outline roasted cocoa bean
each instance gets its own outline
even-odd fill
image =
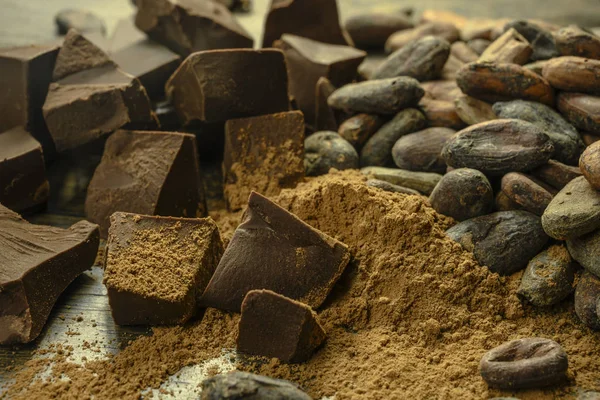
[[[544,67],[542,73],[543,77],[549,82],[552,87],[565,91],[586,93],[593,94],[600,94],[600,60],[587,59],[582,57],[566,56],[562,56],[548,61]]]
[[[591,185],[593,187],[597,190],[600,190],[600,141],[588,146],[581,156],[579,163],[580,170]]]
[[[561,29],[554,35],[557,47],[560,53],[565,56],[575,56],[596,59],[600,59],[600,37],[586,31],[575,25],[571,25]]]
[[[600,277],[600,264],[598,261],[600,257],[600,231],[597,230],[579,237],[568,239],[567,242],[568,249],[572,257],[584,268],[598,277]]]
[[[383,180],[396,185],[416,190],[425,195],[429,195],[442,177],[442,175],[434,173],[428,173],[403,170],[395,168],[375,167],[366,167],[361,169],[362,173],[377,179]]]
[[[574,126],[589,133],[600,135],[600,96],[595,96],[579,93],[568,93],[564,92],[559,94],[557,98],[557,108],[566,119]]]
[[[504,30],[507,31],[511,29],[514,29],[527,40],[533,50],[531,54],[531,60],[535,61],[540,60],[546,60],[555,57],[559,55],[553,35],[541,26],[531,21],[521,20],[515,20],[517,21],[512,21],[505,25]]]
[[[513,201],[521,206],[525,210],[537,215],[541,216],[553,197],[552,193],[544,187],[545,185],[521,173],[512,172],[503,176],[501,183],[501,189],[503,193]]]
[[[397,140],[392,149],[392,156],[395,163],[399,168],[414,171],[444,173],[446,169],[446,163],[440,154],[447,141],[454,135],[455,131],[448,128],[438,127],[436,128],[430,128],[409,134],[403,136]]]
[[[512,63],[521,65],[526,64],[529,60],[533,51],[533,50],[528,41],[514,29],[509,29],[502,35],[489,45],[479,58],[478,62]]]
[[[394,33],[415,27],[407,15],[400,13],[367,13],[353,16],[349,18],[345,23],[346,30],[351,37],[356,47],[361,49],[384,48],[387,38]]]
[[[403,47],[409,43],[426,36],[434,36],[442,38],[451,43],[456,42],[459,38],[459,32],[455,25],[451,23],[439,21],[422,24],[412,29],[409,29],[397,32],[391,35],[386,42],[385,46],[385,50],[387,53],[391,53]]]
[[[579,168],[572,166],[566,165],[555,160],[549,160],[548,163],[541,166],[531,171],[531,175],[548,184],[558,190],[560,190],[574,179],[582,175],[582,174]]]
[[[306,176],[314,176],[326,174],[332,167],[340,170],[358,168],[358,154],[352,145],[341,137],[337,132],[327,131],[321,131],[313,134],[305,139],[305,157],[304,162]]]
[[[432,127],[444,127],[459,130],[466,126],[462,119],[458,115],[455,107],[454,102],[442,100],[433,100],[425,97],[419,102],[419,107],[425,116],[428,122],[428,125]]]
[[[454,104],[456,112],[460,119],[468,125],[472,125],[496,119],[497,117],[490,104],[464,94],[455,99]]]
[[[600,310],[597,305],[600,303],[600,278],[596,276],[588,271],[584,271],[580,278],[575,291],[575,311],[581,321],[591,329],[596,331],[600,331]]]
[[[385,120],[381,117],[377,115],[361,113],[347,119],[339,127],[338,132],[342,137],[353,145],[357,151],[360,151],[367,140],[384,124]]]
[[[416,190],[396,185],[383,180],[375,179],[369,179],[366,183],[368,186],[380,189],[386,191],[394,193],[399,193],[413,195],[420,195],[420,193]]]

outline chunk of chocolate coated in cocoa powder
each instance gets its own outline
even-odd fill
[[[554,88],[569,92],[579,92],[600,95],[600,60],[589,59],[581,57],[567,56],[561,56],[548,61],[545,65],[542,71],[543,76]]]
[[[0,204],[0,282],[0,344],[27,343],[35,339],[40,333],[57,299],[72,281],[84,271],[92,266],[96,257],[99,243],[98,226],[85,221],[81,221],[66,229],[30,224],[15,213]]]
[[[126,131],[122,130],[113,134],[107,141],[102,159],[89,185],[85,205],[86,214],[90,220],[99,223],[102,237],[106,237],[109,225],[109,217],[115,212],[120,211],[151,215],[186,217],[192,218],[206,216],[206,209],[203,185],[198,163],[195,136],[188,134],[156,132]]]
[[[307,361],[318,347],[325,341],[326,335],[319,323],[314,312],[309,306],[276,293],[269,290],[251,290],[245,297],[241,307],[241,316],[237,341],[237,350],[242,353],[280,359],[283,363],[298,363]]]
[[[47,201],[49,194],[49,185],[46,175],[43,152],[40,144],[26,131],[21,127],[16,127],[0,134],[0,203],[11,210],[19,212],[32,210],[41,206]]]
[[[248,292],[254,289],[267,289],[304,303],[315,309],[322,304],[349,262],[350,254],[346,245],[306,224],[295,216],[261,195],[254,192],[250,196],[242,224],[238,226],[202,298],[202,304],[207,307],[239,312],[244,298]]]
[[[262,193],[266,196],[276,196],[282,188],[289,188],[294,187],[304,178],[304,121],[302,113],[298,111],[288,112],[241,119],[228,120],[225,126],[225,145],[223,165],[224,197],[230,210],[240,210],[247,204],[248,197],[253,190]]]
[[[264,376],[238,371],[233,371],[226,374],[219,375],[206,379],[202,383],[202,388],[201,399],[206,400],[312,400],[312,398],[304,392],[295,384],[289,381],[280,379],[275,379]]]
[[[280,40],[275,41],[274,47],[281,49],[284,53],[287,66],[289,85],[289,93],[297,101],[298,107],[304,114],[307,123],[314,126],[315,122],[315,88],[320,77],[326,77],[336,88],[353,81],[357,74],[357,69],[366,56],[365,52],[352,47],[328,44],[294,35],[284,34]]]
[[[229,48],[253,48],[253,40],[243,27],[238,23],[227,7],[214,1],[196,0],[138,0],[135,23],[138,28],[143,31],[152,39],[166,46],[183,57],[187,56],[191,53],[206,50]]]
[[[280,112],[289,111],[288,89],[288,81],[284,56],[280,50],[269,49],[265,50],[236,49],[232,50],[220,50],[197,52],[188,57],[166,83],[166,93],[171,100],[184,124],[197,120],[207,122],[218,122],[236,118],[241,118]],[[314,85],[312,91],[314,98]]]
[[[103,281],[107,289],[109,302],[115,322],[120,325],[155,325],[184,323],[195,314],[198,301],[213,273],[223,252],[223,246],[217,225],[211,218],[193,219],[148,216],[144,215],[116,212],[110,218],[111,223],[106,248],[105,272]]]
[[[150,101],[145,90],[137,79],[121,71],[108,55],[87,39],[72,29],[66,36],[64,43],[59,52],[52,78],[57,81],[52,83],[43,106],[43,115],[57,150],[61,152],[83,145],[124,126],[143,129],[158,127],[158,121],[152,111]]]
[[[42,108],[52,79],[52,75],[59,48],[54,45],[42,46],[36,45],[4,49],[0,50],[0,88],[0,133],[17,126],[22,126],[31,133],[41,144],[47,157],[54,150],[54,144],[48,132],[42,112]]]
[[[353,45],[350,36],[340,27],[337,0],[271,0],[271,4],[265,20],[263,40],[263,47],[271,47],[274,41],[281,38],[283,34],[287,33],[326,43],[341,45]]]

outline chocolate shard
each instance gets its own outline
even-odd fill
[[[284,188],[295,187],[304,177],[304,119],[302,113],[298,111],[287,112],[248,118],[229,120],[225,125],[225,146],[223,166],[224,184],[224,196],[230,210],[240,210],[246,205],[248,197],[253,190],[263,193],[267,196],[275,196]]]
[[[223,246],[217,225],[211,218],[193,219],[148,216],[128,213],[116,212],[109,218],[111,222],[107,244],[104,283],[107,289],[112,315],[118,325],[155,325],[184,323],[196,313],[198,300],[211,277],[223,252]]]
[[[272,0],[265,22],[263,41],[263,47],[271,47],[274,41],[278,39],[285,33],[296,35],[321,42],[342,45],[353,45],[352,41],[349,35],[340,27],[337,0]]]
[[[206,50],[229,48],[253,48],[253,39],[247,32],[236,20],[227,7],[215,1],[199,0],[138,0],[135,23],[138,28],[143,31],[152,39],[166,46],[173,51],[185,57],[194,52]]]
[[[81,221],[66,229],[30,224],[14,212],[0,204],[0,248],[4,249],[0,253],[0,345],[31,342],[39,335],[57,299],[72,281],[84,271],[92,266],[96,257],[99,243],[98,226],[85,221]]]
[[[106,143],[102,159],[89,185],[85,205],[86,214],[90,220],[99,223],[102,237],[106,237],[109,225],[109,217],[116,211],[130,212],[144,214],[183,217],[202,217],[206,215],[206,208],[203,185],[198,163],[195,136],[188,134],[157,132],[126,131],[121,130],[110,136]]]
[[[267,289],[302,302],[316,309],[322,304],[349,262],[350,254],[346,245],[306,224],[295,216],[261,195],[254,192],[250,196],[242,224],[237,228],[202,298],[203,306],[239,312],[244,298],[249,291],[256,289]]]
[[[54,151],[54,144],[48,132],[42,112],[42,106],[46,98],[59,48],[55,45],[42,46],[37,45],[4,49],[0,50],[0,88],[0,133],[18,126],[22,126],[31,133],[41,144],[47,157]]]
[[[252,290],[246,295],[242,304],[241,318],[239,324],[239,332],[237,340],[237,350],[243,353],[262,356],[271,358],[275,357],[286,363],[300,363],[308,360],[314,352],[326,339],[326,334],[316,318],[316,314],[309,306],[276,293],[269,290]]]
[[[57,82],[52,83],[43,107],[43,115],[57,150],[60,152],[72,149],[93,141],[126,125],[131,128],[145,129],[158,127],[158,121],[152,110],[151,104],[146,92],[137,79],[121,71],[105,52],[74,30],[70,30],[58,55],[53,75]]]
[[[40,144],[22,127],[17,127],[0,134],[0,202],[6,207],[14,211],[20,212],[37,208],[44,205],[49,196],[49,184],[46,176],[44,158]]]
[[[328,44],[294,35],[284,34],[280,40],[275,41],[274,47],[281,49],[284,53],[288,71],[290,95],[296,99],[299,109],[304,113],[307,123],[314,126],[315,122],[315,88],[320,77],[326,77],[336,88],[353,81],[357,74],[357,69],[366,56],[365,52],[352,47]]]
[[[234,50],[219,50],[199,52],[188,57],[171,77],[166,85],[167,96],[171,99],[183,123],[187,124],[194,120],[209,122],[220,122],[236,118],[241,118],[280,112],[289,110],[289,103],[287,91],[287,75],[283,52],[274,49],[262,50],[236,49]]]
[[[202,389],[201,400],[279,400],[283,399],[288,400],[313,400],[310,396],[304,392],[294,383],[286,380],[269,378],[269,377],[238,371],[233,371],[226,374],[219,375],[206,379],[202,383]]]

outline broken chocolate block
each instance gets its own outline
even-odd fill
[[[109,302],[114,320],[118,325],[156,325],[184,323],[195,314],[198,300],[211,277],[223,252],[223,246],[217,225],[211,218],[193,219],[148,216],[128,213],[116,212],[110,218],[111,223],[107,242],[104,281],[108,294]]]
[[[120,211],[151,215],[157,215],[193,218],[206,216],[206,209],[203,185],[198,164],[195,136],[188,134],[157,132],[125,131],[121,130],[110,136],[106,143],[104,153],[89,185],[85,205],[86,214],[90,220],[99,224],[102,237],[106,237],[109,225],[109,217],[115,212]]]
[[[14,211],[20,212],[33,209],[43,205],[49,197],[49,184],[46,178],[44,158],[40,144],[22,127],[17,127],[0,134],[0,203]]]
[[[181,63],[181,59],[178,55],[161,45],[148,39],[144,39],[135,42],[111,54],[112,59],[117,63],[122,70],[138,79],[146,91],[151,100],[158,100],[164,98],[164,90],[165,84],[169,78]]]
[[[58,297],[76,277],[92,266],[96,257],[99,243],[98,226],[85,221],[81,221],[66,229],[30,224],[8,208],[0,206],[0,344],[27,343],[35,339],[40,333]]]
[[[309,306],[268,290],[252,290],[245,296],[241,309],[241,316],[237,341],[237,350],[243,353],[268,357],[275,357],[286,363],[297,363],[307,361],[318,347],[325,341],[326,335],[323,329],[317,320],[314,312]]]
[[[294,97],[300,110],[304,113],[306,121],[311,125],[315,125],[315,87],[320,77],[327,77],[336,88],[351,82],[357,77],[357,69],[366,56],[366,52],[347,46],[342,46],[323,43],[298,36],[284,34],[281,39],[275,42],[274,47],[281,49],[284,53],[288,71],[289,87],[290,95]]]
[[[99,48],[87,39],[72,29],[66,36],[64,43],[58,55],[53,75],[56,82],[51,84],[43,109],[43,115],[57,150],[61,152],[83,145],[126,125],[132,128],[144,129],[158,127],[158,121],[152,110],[148,96],[138,79],[119,70],[116,64]]]
[[[223,5],[213,1],[199,0],[137,0],[138,10],[135,21],[136,26],[143,31],[152,39],[164,45],[184,57],[194,52],[206,50],[230,48],[253,48],[253,40],[243,27],[239,24],[229,10]]]
[[[290,110],[287,89],[287,75],[283,52],[274,49],[262,50],[236,49],[234,50],[217,50],[194,53],[185,60],[166,84],[166,91],[184,124],[197,120],[208,122],[215,122],[280,112]]]
[[[272,0],[265,22],[263,41],[263,47],[271,47],[274,41],[278,39],[285,33],[296,35],[321,42],[342,45],[352,45],[352,41],[349,35],[340,27],[337,0]]]
[[[240,312],[242,301],[248,292],[255,289],[267,289],[302,302],[314,308],[318,308],[322,304],[349,262],[350,254],[346,245],[306,224],[295,216],[261,195],[254,192],[250,196],[242,224],[238,226],[202,298],[202,305],[230,311]]]
[[[273,196],[278,194],[282,188],[294,187],[304,178],[304,119],[302,113],[298,111],[287,112],[249,118],[229,120],[225,125],[225,145],[223,166],[224,182],[224,196],[230,210],[239,210],[246,205],[248,197],[253,190],[258,191],[267,196]]]
[[[41,144],[47,156],[54,151],[54,145],[46,127],[41,108],[44,103],[52,77],[54,67],[59,47],[54,45],[46,46],[28,46],[5,49],[0,50],[0,88],[0,133],[17,126],[22,126],[31,133]]]

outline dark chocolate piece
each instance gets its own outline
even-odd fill
[[[349,35],[340,27],[337,0],[271,0],[271,5],[266,18],[263,39],[263,47],[271,47],[274,41],[280,38],[285,33],[296,35],[321,42],[342,45],[352,45],[352,41]]]
[[[117,211],[131,212],[149,215],[178,216],[191,218],[206,216],[206,209],[203,186],[198,164],[195,137],[188,134],[157,132],[125,131],[121,130],[111,135],[107,141],[101,163],[97,168],[89,185],[85,205],[86,214],[90,220],[99,224],[102,237],[106,237],[108,231],[110,215]]]
[[[59,47],[54,45],[46,46],[29,46],[4,49],[0,50],[0,88],[0,133],[17,126],[22,126],[31,133],[41,144],[47,157],[54,151],[54,144],[48,132],[42,113],[42,108],[52,79],[52,75]]]
[[[60,35],[65,35],[70,29],[74,29],[80,32],[90,33],[95,32],[105,35],[106,33],[106,28],[102,19],[90,11],[78,9],[63,9],[56,14],[55,21]]]
[[[242,305],[237,342],[237,350],[243,353],[262,356],[271,358],[275,357],[286,363],[300,363],[308,360],[314,352],[326,339],[326,334],[316,318],[315,312],[307,305],[278,294],[269,290],[251,290],[245,297]]]
[[[211,218],[193,219],[148,216],[144,215],[116,212],[110,218],[111,223],[106,248],[106,256],[104,280],[114,321],[120,325],[156,325],[184,323],[197,312],[197,302],[211,277],[223,252],[223,246],[217,225]]]
[[[217,50],[194,53],[184,61],[166,84],[166,91],[184,124],[197,120],[208,122],[215,122],[280,112],[289,110],[289,103],[287,91],[287,75],[283,52],[270,49],[264,50],[236,49],[234,50]]]
[[[150,102],[146,92],[137,79],[121,71],[106,53],[72,29],[67,35],[58,56],[53,75],[56,82],[51,84],[43,109],[44,118],[54,141],[56,148],[59,152],[79,147],[126,125],[131,128],[145,129],[158,127],[158,121],[152,111]]]
[[[213,1],[183,0],[137,0],[138,9],[135,22],[137,27],[148,35],[152,39],[164,45],[184,57],[194,52],[206,50],[229,48],[253,48],[253,40],[243,27],[239,24],[228,9],[223,5]]]
[[[236,230],[202,298],[202,304],[207,307],[239,312],[244,298],[248,292],[254,289],[269,289],[317,309],[325,300],[327,296],[349,262],[350,254],[346,245],[306,224],[295,216],[261,195],[254,192],[249,196],[248,205],[242,223]]]
[[[284,34],[281,39],[275,42],[274,47],[281,49],[284,53],[288,71],[290,95],[294,97],[300,110],[304,112],[307,123],[314,126],[315,122],[315,87],[320,77],[327,77],[336,88],[353,81],[357,74],[357,69],[366,56],[366,52],[347,46],[341,46],[318,42],[313,40],[298,36]]]
[[[135,42],[111,54],[112,59],[117,63],[122,70],[138,79],[146,91],[151,100],[156,100],[164,98],[164,90],[165,84],[169,78],[181,63],[181,59],[178,55],[161,45],[148,39],[145,39]]]
[[[224,196],[229,210],[240,210],[247,204],[248,197],[253,190],[262,193],[266,196],[273,196],[278,195],[282,188],[288,188],[295,187],[304,177],[304,119],[302,113],[297,111],[280,113],[248,118],[229,120],[225,125],[225,145],[223,167],[224,189]]]
[[[49,184],[46,177],[44,159],[41,146],[23,127],[17,127],[0,134],[0,203],[11,210],[19,212],[36,208],[45,204],[49,196]]]
[[[72,281],[84,271],[92,266],[96,257],[99,243],[98,226],[85,221],[81,221],[66,229],[30,224],[8,208],[0,205],[0,281],[0,344],[27,343],[35,339],[40,333],[57,299]]]
[[[233,371],[226,374],[219,375],[205,379],[202,383],[202,388],[201,399],[206,400],[313,400],[310,396],[302,391],[295,383],[286,380],[269,378],[269,377],[238,371]]]

